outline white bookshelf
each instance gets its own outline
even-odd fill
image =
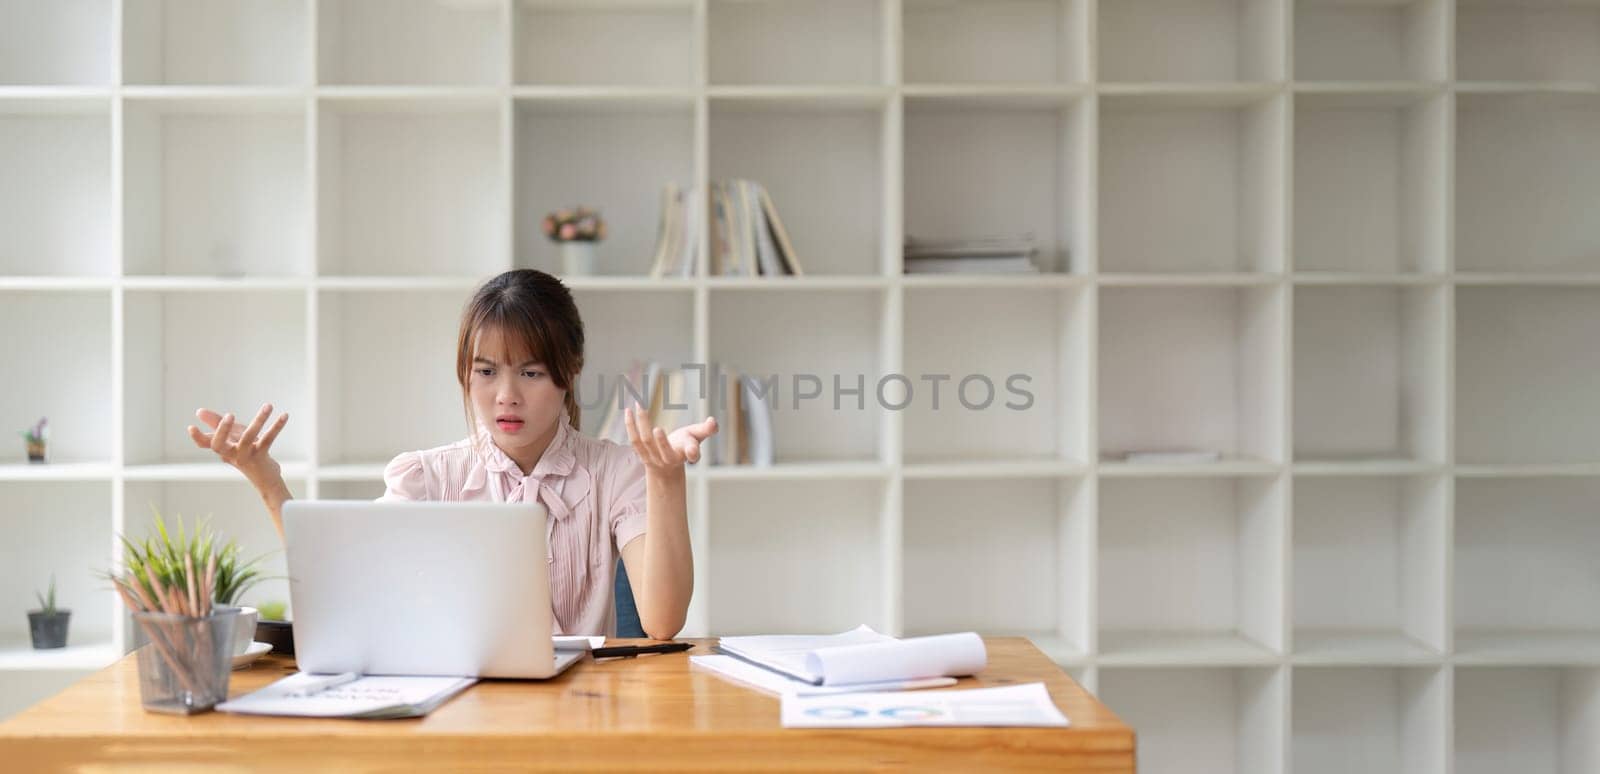
[[[451,362],[458,311],[477,282],[510,267],[560,268],[536,218],[561,204],[598,204],[612,226],[596,276],[570,278],[589,334],[584,390],[638,358],[734,364],[750,373],[821,374],[823,398],[777,414],[777,467],[691,469],[690,500],[697,579],[686,635],[839,629],[865,622],[901,635],[960,629],[1027,636],[1137,726],[1145,771],[1317,771],[1352,761],[1368,772],[1591,771],[1600,754],[1600,578],[1591,567],[1600,487],[1600,413],[1591,404],[1600,304],[1600,3],[1520,0],[238,0],[0,0],[0,352],[7,364],[0,418],[12,430],[52,417],[51,465],[27,466],[19,441],[0,449],[0,519],[15,550],[0,575],[0,684],[25,691],[108,661],[130,644],[114,599],[90,575],[116,556],[112,536],[162,512],[212,516],[257,552],[277,547],[251,490],[182,434],[200,404],[247,413],[268,400],[294,417],[275,447],[297,497],[374,498],[393,453],[455,441],[465,432]],[[649,279],[661,184],[699,185],[737,175],[765,183],[792,232],[808,275],[783,279],[708,277],[702,248],[693,278]],[[904,235],[1032,230],[1042,246],[1040,276],[901,276]],[[28,650],[23,612],[53,570],[74,616],[70,650]],[[1149,446],[1205,446],[1224,454],[1215,464],[1139,466],[1113,455]],[[914,376],[908,410],[877,407],[876,378],[891,371]],[[1006,409],[1010,374],[1027,374],[1028,409]],[[926,374],[948,374],[935,411]]]

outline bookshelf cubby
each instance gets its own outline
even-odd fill
[[[883,557],[888,550],[879,526],[886,501],[886,485],[880,481],[838,481],[825,488],[807,482],[714,481],[709,496],[708,588],[704,600],[709,609],[711,630],[747,634],[792,628],[792,616],[803,615],[825,630],[844,631],[866,621],[881,619],[883,595],[860,591],[877,588],[884,582]],[[750,577],[762,576],[764,583],[749,583]]]
[[[123,270],[126,275],[218,275],[225,276],[308,275],[312,264],[307,182],[306,119],[303,99],[178,99],[158,98],[123,101]]]
[[[907,633],[930,634],[967,629],[1026,634],[1048,652],[1084,653],[1088,640],[1088,601],[1081,592],[1089,586],[1089,486],[1082,479],[1031,478],[914,480],[905,483],[906,520],[903,527],[904,627]],[[1006,592],[1019,587],[1037,591],[1023,596]],[[973,525],[973,514],[984,514],[982,527]]]
[[[1284,350],[1284,289],[1274,286],[1206,287],[1114,287],[1102,288],[1099,299],[1098,385],[1100,450],[1112,463],[1117,452],[1154,448],[1201,448],[1220,452],[1224,460],[1273,461],[1283,460]]]
[[[116,71],[112,42],[119,33],[112,10],[118,5],[117,0],[66,0],[50,3],[38,3],[27,0],[5,0],[0,6],[0,13],[4,13],[6,24],[0,26],[0,84],[11,86],[107,86],[114,82]]]
[[[108,374],[113,348],[111,293],[105,290],[53,290],[49,291],[0,291],[0,328],[8,332],[3,354],[8,364],[7,387],[0,396],[0,408],[16,427],[14,433],[30,427],[42,417],[47,418],[47,456],[51,467],[95,464],[108,466],[117,454],[108,442],[117,406],[114,384]],[[3,463],[27,464],[21,437],[11,435],[15,445]]]
[[[1294,266],[1300,272],[1437,275],[1446,269],[1446,219],[1448,187],[1443,173],[1447,167],[1444,144],[1438,141],[1448,124],[1448,99],[1435,93],[1402,89],[1388,92],[1341,94],[1310,93],[1296,97],[1294,135]]]
[[[1367,82],[1446,81],[1446,46],[1447,15],[1453,6],[1449,0],[1402,0],[1366,3],[1359,0],[1296,0],[1294,7],[1295,78],[1304,81],[1362,81]]]
[[[762,183],[778,209],[807,275],[882,275],[887,245],[885,233],[884,176],[887,129],[884,98],[874,96],[821,98],[780,96],[769,98],[717,98],[708,100],[709,182],[748,178]]]
[[[1259,99],[1252,92],[1181,95],[1109,95],[1101,101],[1099,169],[1100,271],[1107,273],[1282,273],[1284,265],[1285,140],[1286,100],[1282,96]]]
[[[695,3],[690,0],[601,0],[512,0],[514,84],[530,86],[646,86],[656,88],[689,88],[695,83],[700,31],[696,26]]]
[[[308,0],[316,6],[316,59],[318,84],[354,86],[400,85],[409,86],[483,86],[504,84],[509,71],[508,59],[509,41],[506,2],[476,0],[441,2],[434,0]]]
[[[1305,667],[1293,672],[1293,720],[1291,758],[1294,772],[1305,774],[1358,770],[1368,772],[1439,774],[1448,770],[1443,740],[1449,738],[1448,679],[1445,670],[1435,667]]]
[[[5,247],[0,247],[0,270],[8,275],[33,274],[79,277],[107,277],[114,275],[117,238],[113,231],[111,104],[105,99],[66,99],[55,101],[35,100],[0,102],[0,168],[4,168],[8,184],[0,195],[0,229],[7,235]]]
[[[1589,0],[1566,2],[1531,2],[1527,0],[1459,0],[1456,16],[1457,77],[1464,81],[1586,84],[1592,87],[1600,82],[1600,6]]]
[[[1107,662],[1155,663],[1186,656],[1196,659],[1268,659],[1283,648],[1284,577],[1286,561],[1280,548],[1286,532],[1284,482],[1271,476],[1186,477],[1108,480],[1099,485],[1098,566],[1099,651]]]
[[[1436,660],[1447,642],[1446,545],[1449,486],[1440,476],[1395,476],[1347,477],[1300,476],[1294,482],[1293,575],[1294,652],[1304,664],[1320,660],[1332,664],[1380,659],[1398,663]]]
[[[1272,772],[1288,767],[1290,679],[1287,668],[1257,667],[1196,668],[1192,667],[1139,667],[1100,669],[1098,696],[1138,731],[1138,759],[1141,770],[1214,774]]]
[[[1296,460],[1399,460],[1437,463],[1445,459],[1444,372],[1445,293],[1438,287],[1308,286],[1296,288],[1294,303],[1294,427]]]
[[[1457,99],[1456,142],[1456,231],[1457,271],[1474,273],[1593,274],[1600,272],[1600,226],[1592,216],[1595,201],[1600,201],[1600,163],[1588,144],[1600,129],[1600,75],[1596,76],[1597,84],[1586,93],[1520,93],[1462,94]]]
[[[1455,680],[1455,770],[1461,774],[1483,774],[1517,768],[1572,774],[1593,770],[1600,762],[1600,749],[1596,748],[1594,728],[1600,713],[1600,670],[1589,668],[1530,667],[1458,668]]]
[[[51,464],[26,464],[20,438],[0,448],[0,524],[22,552],[0,574],[0,696],[108,663],[132,643],[114,599],[89,573],[114,558],[113,533],[143,525],[150,501],[187,517],[208,511],[258,553],[278,547],[254,493],[183,432],[201,405],[248,415],[268,400],[293,417],[275,447],[296,497],[373,499],[391,456],[463,437],[452,342],[461,307],[481,280],[515,266],[561,271],[560,253],[538,233],[538,217],[563,204],[598,206],[611,224],[595,276],[568,277],[586,321],[589,391],[636,359],[720,363],[779,380],[775,467],[692,466],[688,492],[698,578],[685,635],[841,630],[864,622],[898,635],[965,629],[1025,635],[1138,728],[1144,771],[1314,772],[1333,759],[1381,772],[1591,771],[1600,755],[1600,589],[1591,570],[1600,450],[1591,353],[1600,324],[1600,5],[1588,0],[449,0],[0,0],[0,348],[11,388],[0,392],[0,422],[13,431],[51,417]],[[713,277],[704,240],[689,278],[648,277],[663,185],[703,186],[734,177],[763,183],[794,238],[804,277]],[[904,238],[1033,232],[1038,275],[902,275]],[[74,613],[74,649],[56,654],[27,648],[24,610],[53,570]],[[1216,462],[1141,465],[1119,452],[1177,447],[1218,451]],[[913,401],[900,412],[877,405],[878,378],[909,376]],[[961,379],[987,376],[997,393],[986,411],[959,403]],[[1008,410],[1010,374],[1027,373],[1032,406]],[[925,374],[949,374],[936,412]]]
[[[308,2],[304,0],[243,0],[218,4],[204,0],[122,0],[123,83],[143,85],[210,85],[299,86],[310,82]]]

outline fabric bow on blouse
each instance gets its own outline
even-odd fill
[[[400,453],[384,469],[386,492],[379,500],[415,500],[537,502],[548,512],[546,532],[546,559],[549,570],[552,613],[557,634],[615,635],[614,578],[621,547],[646,533],[646,470],[631,447],[581,435],[563,411],[553,440],[527,475],[495,442],[487,426],[479,422],[475,436],[432,449]]]
[[[501,502],[539,502],[547,511],[547,562],[554,562],[554,533],[556,524],[567,520],[589,495],[592,488],[592,476],[588,470],[575,466],[576,460],[572,441],[576,432],[563,412],[550,446],[528,474],[524,475],[517,463],[495,444],[487,428],[480,422],[475,442],[485,464],[470,469],[463,487],[469,490],[487,488],[493,500]]]

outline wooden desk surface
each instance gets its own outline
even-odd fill
[[[313,771],[520,768],[596,769],[853,769],[906,767],[981,770],[1004,768],[1133,772],[1134,732],[1024,638],[986,638],[990,665],[978,676],[961,679],[956,689],[1042,681],[1072,724],[1068,729],[924,728],[855,730],[781,728],[778,699],[690,667],[687,655],[708,653],[715,640],[697,640],[689,653],[581,662],[553,681],[482,681],[422,719],[373,721],[243,716],[217,712],[181,717],[146,712],[141,709],[135,655],[130,655],[0,725],[0,759],[10,771],[81,770],[214,771],[226,768]],[[230,697],[248,693],[294,671],[293,659],[270,655],[231,676]]]

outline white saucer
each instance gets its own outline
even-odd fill
[[[257,642],[253,641],[247,648],[244,653],[232,657],[232,669],[238,669],[247,666],[271,650],[273,646],[269,643]]]

